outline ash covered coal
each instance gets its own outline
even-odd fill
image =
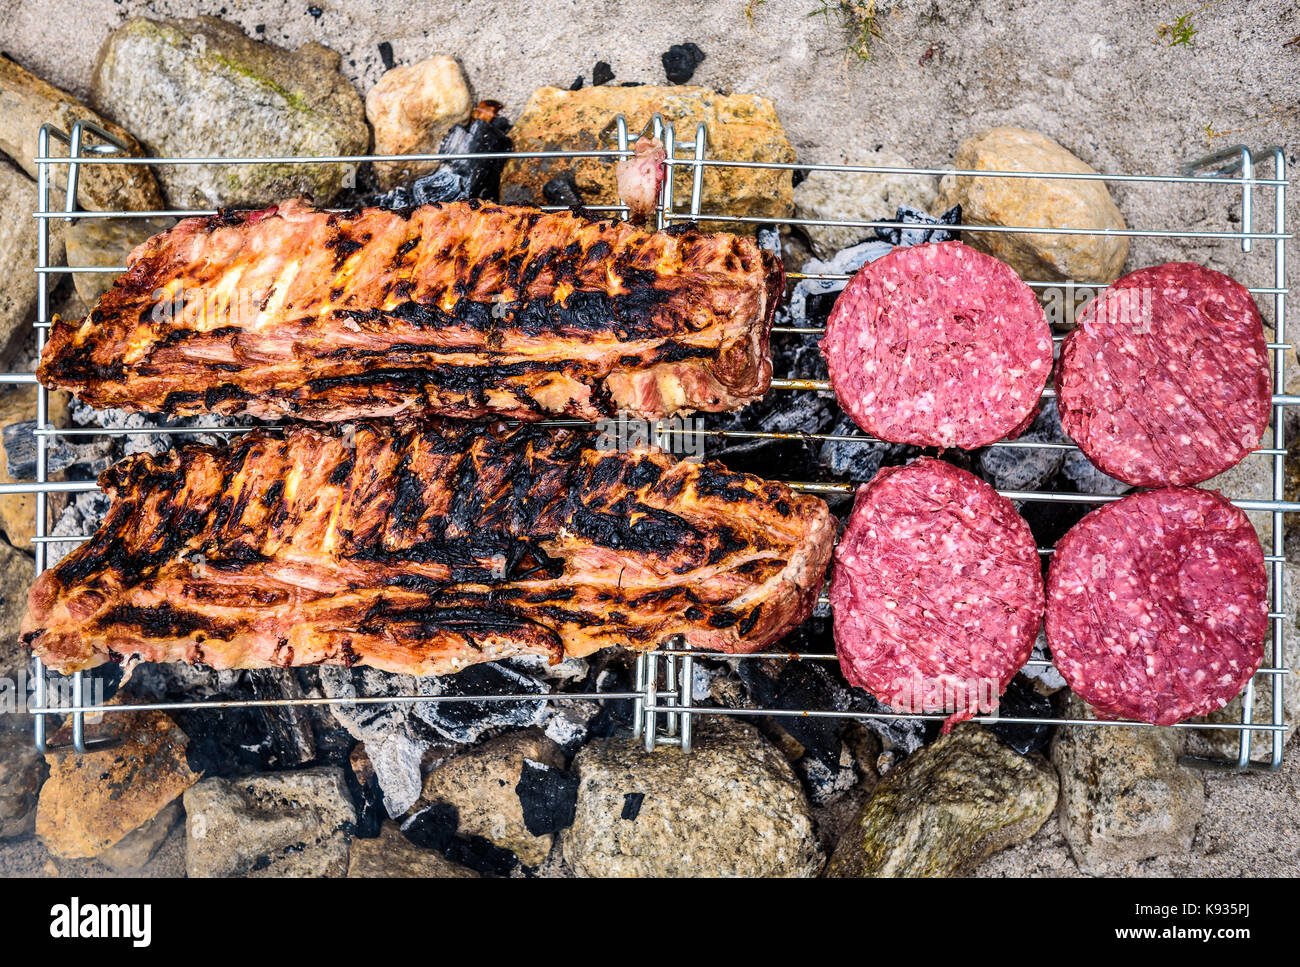
[[[303,767],[310,764],[334,764],[343,762],[349,742],[340,729],[324,724],[309,706],[235,706],[223,708],[178,709],[170,713],[190,738],[187,754],[192,768],[209,776],[237,776],[262,771]],[[211,701],[257,701],[306,698],[317,691],[315,669],[259,669],[215,671],[200,665],[142,663],[132,668],[127,687],[133,697],[152,702]]]
[[[477,665],[451,676],[428,678],[389,674],[370,668],[319,667],[321,692],[329,698],[344,699],[367,697],[428,698],[432,701],[403,700],[392,704],[340,702],[329,707],[333,717],[352,737],[364,743],[390,816],[400,816],[409,810],[420,796],[422,768],[427,757],[435,748],[471,745],[501,732],[543,724],[548,712],[547,702],[526,697],[550,693],[549,684],[506,662]],[[515,701],[484,701],[481,696],[524,695]]]
[[[370,198],[366,203],[388,208],[402,208],[439,202],[461,201],[473,198],[494,199],[498,196],[500,177],[505,161],[498,158],[462,158],[442,163],[434,172],[414,180],[410,185],[400,186],[384,194]],[[437,151],[441,154],[490,154],[512,151],[512,143],[508,134],[511,124],[500,112],[501,105],[494,101],[483,101],[476,107],[469,124],[456,124],[442,140]]]
[[[1062,468],[1067,451],[1051,447],[1027,446],[991,446],[980,452],[978,463],[980,472],[995,488],[1009,490],[1038,490],[1046,487]],[[1012,442],[1019,444],[1062,444],[1066,438],[1060,422],[1055,399],[1048,399],[1043,401],[1037,414],[1029,428]]]

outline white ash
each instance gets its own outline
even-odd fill
[[[1062,469],[1065,476],[1078,487],[1081,492],[1108,495],[1121,495],[1130,489],[1129,485],[1115,478],[1111,477],[1095,467],[1081,451],[1068,451],[1064,459]]]
[[[554,709],[544,725],[544,734],[558,745],[569,756],[588,740],[589,731],[585,717],[581,718],[575,717],[575,709]],[[578,712],[582,716],[585,712]]]
[[[215,446],[224,445],[232,436],[226,433],[202,433],[203,429],[237,426],[253,426],[256,422],[243,418],[235,419],[209,414],[183,419],[170,419],[160,415],[128,412],[120,409],[96,409],[78,400],[74,400],[69,411],[72,422],[79,427],[97,426],[107,429],[133,429],[142,430],[165,426],[195,428],[195,433],[132,433],[115,436],[121,443],[121,456],[143,453],[158,455],[173,447],[188,443],[197,443]]]
[[[794,763],[794,768],[803,781],[813,805],[818,806],[825,805],[840,795],[858,784],[859,778],[855,760],[846,744],[841,750],[840,760],[834,768],[815,755],[804,755]]]
[[[75,494],[51,528],[49,535],[70,537],[93,534],[108,512],[111,501],[105,493],[95,491]],[[82,541],[66,542],[52,542],[46,545],[46,567],[52,566],[79,547]]]
[[[841,250],[829,259],[811,259],[802,266],[801,271],[809,275],[834,274],[851,274],[867,263],[888,254],[894,248],[890,243],[877,240],[868,240]],[[807,318],[806,304],[809,297],[839,293],[847,286],[847,279],[802,279],[794,286],[790,301],[790,315],[794,325],[803,325]]]
[[[717,669],[696,662],[693,666],[691,689],[693,703],[699,703],[710,699],[713,679],[720,673]]]
[[[1036,690],[1045,695],[1050,695],[1066,687],[1064,678],[1054,665],[1029,664],[1022,669],[1022,674],[1033,681]],[[1050,658],[1046,636],[1041,629],[1031,655],[1031,661],[1044,661]]]
[[[585,680],[590,671],[590,664],[586,660],[578,658],[567,658],[552,666],[547,658],[539,655],[516,656],[510,660],[518,669],[533,676],[559,682],[579,682]]]

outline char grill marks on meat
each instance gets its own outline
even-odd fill
[[[292,199],[267,210],[188,219],[137,247],[128,258],[128,269],[81,323],[56,320],[37,375],[45,386],[70,390],[92,405],[183,416],[206,412],[327,421],[411,415],[601,418],[622,411],[648,417],[736,408],[763,395],[772,378],[767,335],[784,280],[780,262],[747,237],[683,230],[652,232],[615,220],[468,201],[403,209],[329,213]]]
[[[92,539],[36,580],[22,637],[51,668],[68,673],[112,660],[191,661],[219,668],[336,664],[369,666],[408,674],[440,674],[511,655],[582,656],[609,644],[651,649],[676,633],[697,647],[740,653],[765,647],[808,616],[818,594],[834,540],[835,520],[819,499],[715,464],[679,462],[659,451],[596,451],[590,434],[522,426],[490,428],[416,422],[393,428],[365,423],[332,431],[298,427],[279,438],[259,432],[223,449],[192,445],[157,457],[137,454],[105,472],[100,482],[112,497],[111,510]]]

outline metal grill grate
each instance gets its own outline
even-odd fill
[[[655,115],[649,128],[666,146],[668,170],[656,215],[659,229],[684,221],[800,226],[823,225],[867,229],[896,227],[891,221],[749,217],[703,210],[703,178],[709,167],[864,173],[946,175],[1215,186],[1241,192],[1240,230],[1039,228],[953,225],[944,227],[1015,233],[1137,236],[1237,242],[1249,254],[1257,241],[1273,243],[1272,285],[1249,288],[1256,296],[1272,296],[1274,332],[1271,444],[1246,458],[1272,460],[1272,498],[1235,498],[1236,506],[1272,515],[1272,548],[1263,548],[1270,573],[1271,658],[1244,689],[1240,721],[1233,723],[1182,722],[1179,728],[1239,732],[1239,752],[1235,760],[1195,759],[1190,764],[1240,770],[1279,768],[1284,748],[1283,679],[1285,675],[1284,514],[1300,512],[1300,503],[1284,500],[1285,451],[1283,411],[1300,400],[1285,393],[1286,338],[1285,199],[1287,181],[1283,149],[1270,148],[1260,156],[1273,165],[1273,178],[1258,177],[1252,150],[1240,145],[1190,163],[1180,175],[1124,175],[991,171],[721,160],[707,157],[707,127],[699,124],[691,141],[677,141],[674,126]],[[634,730],[649,751],[662,744],[690,750],[693,720],[700,715],[942,720],[944,715],[786,708],[699,706],[693,704],[694,662],[699,659],[834,662],[835,655],[772,651],[742,656],[694,650],[677,638],[636,658],[634,690],[514,695],[407,695],[101,705],[86,703],[86,672],[72,675],[71,704],[50,704],[49,673],[35,661],[34,731],[37,748],[50,751],[47,718],[52,715],[72,717],[72,750],[86,751],[86,714],[154,709],[463,702],[632,700]],[[614,126],[618,147],[608,150],[527,152],[491,155],[344,156],[275,158],[134,158],[102,128],[79,121],[69,133],[45,124],[38,137],[38,204],[33,216],[39,220],[37,349],[43,349],[49,324],[49,277],[73,272],[120,273],[125,267],[50,266],[50,226],[54,219],[180,217],[216,214],[210,210],[185,210],[81,212],[76,207],[78,172],[88,164],[353,164],[389,160],[444,161],[473,158],[621,158],[631,155],[629,128],[621,115]],[[49,493],[97,491],[96,482],[48,480],[48,442],[52,437],[196,432],[190,427],[104,428],[56,428],[49,424],[47,390],[37,386],[36,482],[0,484],[0,494],[34,494],[36,573],[47,567],[47,545],[85,540],[89,535],[52,537],[46,533]],[[705,429],[704,434],[720,438],[877,443],[863,434],[782,433]],[[1095,504],[1120,499],[1104,494],[1000,490],[1010,500]],[[1136,722],[996,716],[975,718],[980,722],[1149,728]],[[1271,231],[1254,231],[1254,190],[1273,191],[1274,223]],[[788,482],[793,488],[811,493],[852,494],[858,483]],[[773,379],[772,391],[829,390],[829,383],[814,379]],[[1258,687],[1271,688],[1271,722],[1254,721],[1255,695]],[[1003,441],[995,447],[1077,450],[1070,442]],[[1254,733],[1271,736],[1271,757],[1263,762],[1250,761]],[[779,337],[817,337],[823,330],[812,325],[773,327]],[[0,383],[35,384],[34,373],[0,373]],[[685,211],[677,211],[678,174],[690,177]],[[66,188],[56,200],[51,171],[66,166]],[[790,273],[793,279],[848,279],[847,275]],[[203,427],[203,433],[245,433],[252,427]],[[1030,287],[1084,288],[1080,284],[1030,281]],[[589,210],[628,214],[625,206],[590,206]],[[66,145],[67,156],[54,156],[51,146]],[[550,425],[585,425],[580,421],[552,420]]]

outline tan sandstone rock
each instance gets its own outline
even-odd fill
[[[467,119],[471,109],[470,93],[461,69],[451,56],[435,56],[414,64],[398,66],[385,73],[367,95],[365,101],[366,116],[373,129],[375,155],[434,153],[451,127]],[[437,167],[437,162],[377,162],[374,167],[381,185],[386,189],[431,172]]]
[[[479,874],[447,859],[438,852],[416,846],[404,837],[395,823],[385,821],[377,838],[352,840],[347,873],[348,878],[477,878]]]
[[[941,180],[939,206],[963,205],[962,223],[974,225],[1125,229],[1125,223],[1104,182],[948,175]],[[1108,283],[1120,276],[1129,246],[1125,236],[967,232],[963,239],[1008,263],[1026,280]],[[982,131],[962,142],[957,151],[953,167],[964,170],[985,170],[1096,173],[1094,169],[1052,139],[1038,132],[1012,127],[996,127]]]
[[[35,494],[0,494],[0,530],[12,545],[24,550],[32,550],[32,538],[35,533]],[[0,391],[0,429],[14,423],[34,420],[36,416],[37,390],[32,384]],[[49,393],[48,408],[49,424],[56,426],[66,425],[70,395],[61,391]],[[0,484],[17,482],[8,473],[8,454],[0,439]]]
[[[526,825],[523,808],[517,788],[527,760],[553,768],[563,768],[563,758],[557,745],[538,730],[531,729],[506,734],[443,762],[425,776],[421,796],[411,813],[416,813],[437,802],[447,803],[457,808],[458,830],[463,835],[480,836],[513,853],[527,866],[536,866],[545,861],[555,837],[549,833],[534,835]]]
[[[87,724],[87,738],[107,742],[102,748],[91,747],[85,755],[60,750],[46,756],[50,774],[40,793],[35,831],[55,858],[85,858],[99,855],[154,818],[200,778],[189,767],[186,754],[189,738],[171,718],[162,712],[105,712],[100,722]],[[67,726],[55,738],[56,747],[71,741]]]
[[[99,218],[80,220],[64,227],[63,234],[68,264],[74,266],[122,266],[133,249],[148,238],[173,226],[176,222],[175,218],[125,219],[109,219]],[[117,276],[110,273],[74,273],[73,282],[78,296],[90,306],[116,282]]]
[[[8,274],[6,284],[0,292],[0,366],[4,366],[26,346],[34,346],[33,325],[37,308],[38,280],[35,270],[38,259],[39,223],[32,215],[37,202],[35,182],[0,158],[0,263],[6,267]],[[56,265],[63,262],[63,248],[60,232],[51,232],[47,264]],[[51,289],[57,278],[52,276]]]
[[[578,876],[605,877],[809,877],[817,875],[824,862],[803,788],[785,757],[751,725],[722,719],[700,723],[690,754],[668,747],[647,754],[643,745],[621,736],[589,743],[573,761],[580,778],[574,825],[563,833],[562,847],[565,860]]]
[[[77,121],[89,121],[103,128],[126,145],[132,155],[143,155],[142,147],[129,132],[93,111],[74,97],[44,82],[7,57],[0,56],[0,149],[33,178],[38,170],[32,159],[37,156],[38,132],[42,124],[51,123],[68,134]],[[83,166],[78,177],[78,203],[87,210],[153,210],[161,207],[161,197],[153,172],[146,166],[116,164]],[[67,166],[55,165],[50,168],[54,188],[66,190]],[[67,146],[56,144],[50,146],[56,155],[67,155]],[[91,144],[104,143],[102,139],[92,135]]]
[[[793,162],[794,152],[769,98],[743,94],[721,95],[707,88],[692,86],[652,86],[618,87],[605,85],[572,91],[551,87],[536,89],[511,133],[516,151],[599,149],[615,148],[614,120],[620,112],[626,117],[630,134],[634,139],[657,112],[673,123],[680,141],[693,139],[698,122],[706,122],[709,128],[708,157],[720,159]],[[551,179],[571,173],[583,204],[617,204],[614,169],[615,159],[526,159],[509,161],[502,176],[501,200],[508,204],[546,204],[542,187]],[[792,210],[792,173],[788,170],[709,167],[703,177],[703,211],[730,215],[788,217]],[[675,210],[688,210],[690,174],[684,167],[675,173]],[[704,222],[705,227],[744,230],[742,225]]]

